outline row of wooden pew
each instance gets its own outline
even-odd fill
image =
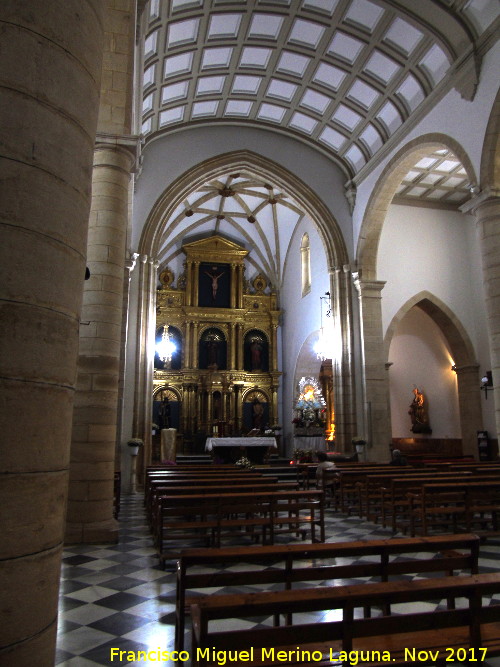
[[[500,574],[481,574],[478,569],[480,538],[474,534],[411,537],[343,543],[325,543],[323,491],[280,481],[271,471],[245,471],[226,466],[148,468],[145,487],[145,505],[161,563],[177,559],[176,616],[176,651],[190,650],[190,665],[221,665],[221,656],[238,664],[267,665],[304,665],[361,664],[376,667],[386,664],[444,664],[453,660],[479,662],[500,653],[500,605],[490,604],[490,597],[500,594]],[[422,489],[432,482],[446,485],[438,476],[447,472],[456,492],[463,490],[476,475],[472,470],[457,471],[427,470],[414,487],[405,487],[401,497],[405,510],[386,494],[394,480],[394,488],[423,471],[357,465],[337,469],[331,479],[330,502],[333,510],[353,512],[390,526],[396,515],[396,531],[407,507],[422,507]],[[274,539],[284,531],[310,538],[310,543],[281,544]],[[256,592],[211,594],[214,588],[239,587]],[[273,626],[250,627],[258,619],[273,618]],[[454,527],[451,513],[440,528],[449,533]],[[439,605],[432,612],[420,611],[423,601]],[[191,620],[191,646],[185,644],[188,616]],[[419,520],[407,529],[413,535],[422,531]],[[490,478],[483,470],[480,484],[487,487]],[[442,495],[438,505],[444,507],[452,501]],[[490,521],[491,515],[483,506],[483,521]],[[229,619],[242,620],[237,631]],[[243,546],[221,546],[223,540]],[[192,548],[200,542],[211,548]],[[435,530],[437,523],[424,529]]]
[[[413,535],[428,535],[434,532],[450,533],[475,531],[485,536],[499,535],[498,518],[500,514],[500,466],[489,463],[471,464],[448,464],[422,468],[364,465],[342,467],[324,472],[324,482],[329,504],[337,511],[356,514],[371,521],[392,527],[393,531]]]
[[[228,540],[235,544],[252,542],[273,545],[278,535],[291,533],[313,542],[325,540],[323,491],[315,489],[299,489],[297,482],[281,482],[277,476],[265,475],[260,471],[240,469],[230,465],[205,465],[198,468],[177,466],[147,469],[144,500],[148,519],[160,561],[174,560],[182,549],[195,546],[219,547]]]
[[[364,652],[363,664],[372,667],[390,662],[397,665],[435,662],[412,659],[410,651],[438,651],[442,664],[457,654],[472,661],[484,661],[486,647],[488,657],[500,654],[500,605],[489,606],[489,598],[500,591],[500,574],[478,574],[479,537],[475,535],[451,535],[426,538],[401,538],[345,543],[186,550],[179,558],[177,572],[176,615],[176,650],[185,650],[186,615],[191,615],[192,629],[191,659],[193,665],[217,665],[221,655],[232,655],[252,649],[251,665],[283,664],[296,666],[309,664],[330,665],[344,652],[343,664],[358,664],[360,651]],[[256,593],[210,595],[210,589],[224,586],[258,587]],[[248,627],[256,618],[274,617],[273,626]],[[434,602],[439,607],[432,611],[419,611],[411,603]],[[248,622],[236,631],[228,620],[234,618]],[[262,585],[273,586],[273,590],[261,591]],[[207,567],[221,569],[203,573]],[[250,659],[245,655],[240,655],[242,663]],[[230,568],[237,563],[240,569]]]

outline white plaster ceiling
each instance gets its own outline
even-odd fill
[[[450,85],[447,74],[469,60],[478,41],[493,31],[499,20],[499,0],[263,0],[148,0],[141,15],[140,71],[142,76],[142,108],[138,110],[139,125],[146,142],[157,136],[193,125],[225,123],[248,124],[287,133],[315,147],[336,162],[349,178],[370,167],[380,150],[431,104]]]
[[[456,209],[471,197],[471,185],[465,168],[455,154],[446,149],[440,149],[432,152],[421,158],[407,173],[398,189],[393,201],[395,203],[416,204],[444,208]]]

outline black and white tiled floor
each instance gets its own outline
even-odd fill
[[[117,545],[81,545],[68,548],[64,552],[62,568],[56,665],[63,667],[84,667],[124,665],[164,667],[188,663],[163,662],[158,660],[129,662],[125,659],[120,660],[116,652],[112,655],[111,648],[123,651],[173,651],[174,635],[175,571],[160,569],[145,520],[141,495],[123,496],[120,514],[120,539]],[[327,510],[326,529],[328,542],[381,538],[391,536],[390,530],[354,517],[339,515]],[[481,545],[480,572],[495,572],[500,568],[500,541]],[[500,667],[500,659],[493,658],[481,663],[484,667]],[[273,621],[264,619],[264,625]]]

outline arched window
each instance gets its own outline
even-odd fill
[[[307,233],[304,233],[301,242],[301,273],[302,297],[308,294],[311,288],[310,254],[310,250],[309,237]]]

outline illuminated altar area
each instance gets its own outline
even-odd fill
[[[184,244],[181,249],[186,256],[184,273],[177,277],[167,268],[161,272],[156,304],[156,352],[154,362],[153,401],[153,423],[158,429],[175,428],[178,434],[178,449],[186,453],[202,453],[207,436],[242,436],[252,430],[268,428],[278,423],[278,392],[280,377],[277,358],[277,334],[280,312],[276,304],[276,295],[269,287],[267,278],[260,273],[251,282],[245,281],[245,261],[248,251],[241,246],[220,236],[211,237]],[[153,437],[153,461],[160,456]]]

